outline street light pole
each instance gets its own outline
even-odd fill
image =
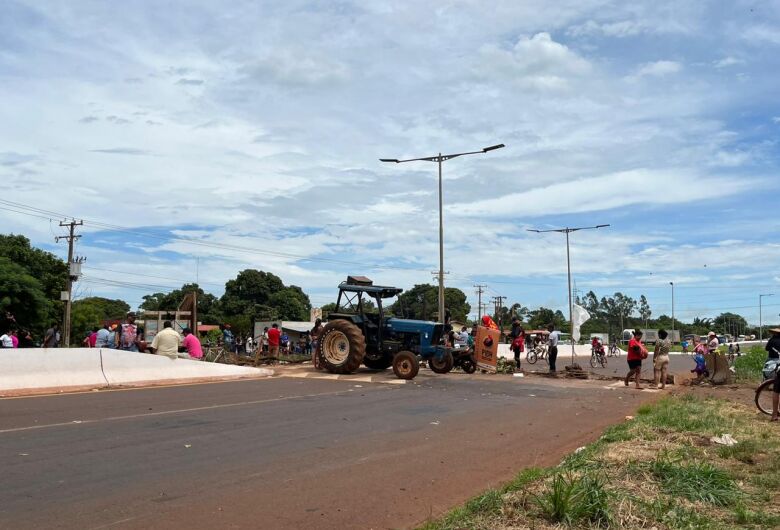
[[[442,165],[443,162],[460,156],[486,153],[490,151],[505,147],[504,143],[486,147],[478,151],[466,152],[442,155],[441,153],[435,156],[406,159],[380,159],[381,162],[396,163],[401,163],[417,161],[423,161],[436,162],[438,165],[438,191],[439,213],[439,261],[438,284],[438,303],[439,321],[443,322],[445,317],[444,288],[444,257],[443,234],[443,198]]]
[[[760,342],[763,338],[762,327],[763,327],[762,316],[762,301],[763,297],[769,297],[775,295],[772,293],[768,294],[760,294],[759,297],[759,316],[760,320],[759,331],[759,340]]]
[[[571,337],[571,345],[572,367],[575,363],[575,351],[573,333],[574,335],[573,308],[571,282],[570,247],[569,234],[577,231],[604,228],[610,226],[608,223],[594,226],[569,228],[569,227],[558,229],[541,230],[535,229],[528,229],[528,231],[538,233],[545,233],[552,232],[565,233],[566,237],[567,267],[568,291],[568,299]]]
[[[674,340],[675,322],[675,316],[674,295],[674,282],[670,281],[669,283],[671,286],[671,290],[672,312],[672,340]]]

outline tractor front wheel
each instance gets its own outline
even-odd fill
[[[469,374],[473,374],[476,370],[477,366],[475,361],[471,357],[462,361],[460,366],[465,373]]]
[[[392,361],[393,371],[398,379],[411,380],[419,373],[419,361],[417,357],[414,353],[407,351],[401,351],[394,356]]]
[[[435,355],[428,360],[428,364],[432,371],[439,374],[443,374],[447,373],[451,371],[454,365],[454,360],[451,352],[447,351],[439,358]]]
[[[365,339],[359,327],[346,320],[333,320],[326,324],[320,339],[319,354],[320,366],[331,373],[340,374],[347,374],[355,372],[363,361],[366,347]]]

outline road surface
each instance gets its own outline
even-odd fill
[[[522,467],[554,464],[566,453],[595,438],[607,425],[621,421],[641,403],[659,395],[601,381],[573,381],[458,374],[438,376],[423,370],[413,383],[397,384],[391,373],[345,378],[292,368],[282,377],[259,380],[0,400],[0,464],[4,473],[0,486],[0,528],[295,528],[410,528],[484,490],[512,478]]]

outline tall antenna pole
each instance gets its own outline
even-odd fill
[[[83,225],[83,221],[74,219],[69,222],[62,221],[58,224],[62,227],[68,227],[70,233],[66,236],[58,236],[54,238],[57,243],[62,239],[66,239],[68,243],[68,256],[67,260],[68,274],[66,286],[66,301],[63,328],[64,347],[70,347],[71,329],[72,290],[73,280],[75,276],[72,274],[72,270],[74,245],[74,241],[82,236],[80,235],[75,235],[75,227]]]

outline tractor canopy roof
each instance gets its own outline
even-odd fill
[[[340,290],[348,292],[358,292],[360,293],[364,292],[372,296],[382,298],[389,298],[394,297],[403,292],[403,288],[385,286],[363,285],[358,285],[342,282],[339,286]]]

